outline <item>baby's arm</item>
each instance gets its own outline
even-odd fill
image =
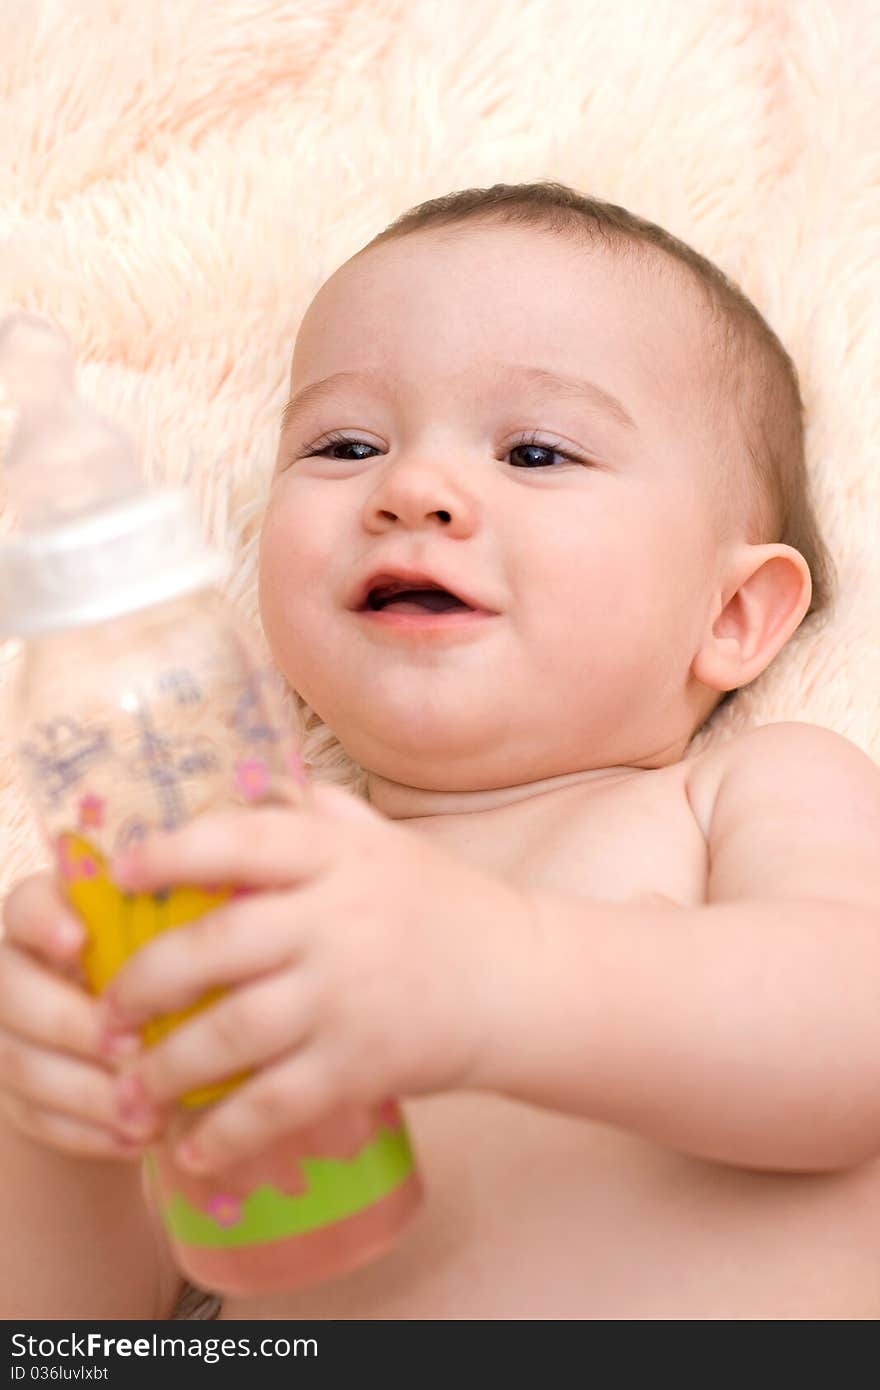
[[[64,1155],[19,1134],[0,1118],[0,1228],[3,1232],[4,1256],[0,1278],[0,1316],[6,1319],[167,1319],[183,1281],[174,1269],[143,1198],[140,1166]]]
[[[182,1281],[143,1198],[139,1143],[127,1157],[115,1129],[115,1081],[100,1050],[101,1009],[76,978],[74,959],[81,946],[82,927],[72,919],[73,938],[58,935],[59,927],[71,917],[52,874],[42,872],[18,883],[3,902],[4,929],[0,935],[0,1223],[5,1258],[0,1263],[0,1317],[11,1319],[153,1318],[167,1316]]]
[[[616,1125],[690,1154],[748,1167],[810,1171],[847,1167],[880,1154],[880,771],[850,741],[817,726],[788,723],[760,728],[739,739],[716,796],[709,837],[710,871],[707,904],[700,907],[612,904],[537,891],[532,938],[511,968],[510,1009],[482,1068],[479,1086]]]

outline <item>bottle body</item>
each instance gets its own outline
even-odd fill
[[[110,857],[155,831],[171,831],[200,814],[236,805],[295,804],[308,798],[308,783],[294,741],[286,731],[276,673],[259,662],[249,634],[233,608],[214,589],[207,588],[102,622],[46,634],[27,643],[15,689],[19,759],[43,836],[56,864],[63,891],[88,931],[82,964],[91,989],[100,994],[127,958],[158,933],[184,925],[238,894],[235,886],[173,886],[155,893],[125,893],[109,877]],[[364,1263],[386,1249],[421,1203],[421,1187],[400,1110],[392,1100],[368,1109],[347,1108],[308,1130],[286,1134],[265,1152],[216,1174],[197,1176],[178,1167],[174,1147],[201,1111],[247,1078],[236,1075],[182,1097],[161,1140],[147,1156],[148,1174],[180,1270],[199,1286],[237,1295],[300,1287]],[[189,1008],[148,1022],[141,1033],[148,1046],[220,995],[217,989]]]

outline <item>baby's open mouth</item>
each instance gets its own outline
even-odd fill
[[[390,608],[403,613],[410,612],[414,613],[426,611],[443,612],[455,609],[460,610],[468,610],[469,606],[448,591],[438,588],[404,588],[399,585],[385,585],[371,590],[368,596],[366,607],[374,611]]]
[[[425,617],[436,614],[462,618],[469,616],[493,616],[496,610],[472,589],[466,579],[441,571],[435,576],[429,570],[390,563],[386,569],[378,565],[356,585],[351,600],[351,608],[362,613],[379,613],[387,610],[390,617],[405,615]],[[447,586],[455,583],[455,589]]]

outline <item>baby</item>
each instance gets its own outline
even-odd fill
[[[316,781],[313,808],[253,808],[201,820],[141,847],[129,862],[128,887],[232,880],[259,890],[222,913],[149,944],[123,968],[103,1002],[87,996],[75,971],[82,938],[46,874],[24,880],[6,898],[0,958],[0,1149],[4,1234],[19,1255],[2,1281],[2,1317],[169,1318],[185,1287],[141,1190],[138,1160],[179,1094],[250,1067],[253,1075],[194,1129],[192,1162],[217,1168],[342,1105],[400,1096],[428,1196],[417,1218],[382,1259],[306,1291],[223,1300],[219,1318],[420,1319],[871,1319],[880,1311],[875,1211],[880,1197],[880,773],[866,754],[832,731],[795,721],[749,730],[696,756],[688,746],[724,696],[764,672],[807,615],[826,605],[827,562],[804,483],[800,402],[792,363],[756,311],[710,264],[651,224],[551,183],[466,191],[416,209],[337,270],[313,299],[300,326],[260,551],[260,615],[278,669],[361,772],[363,796]],[[194,1001],[216,984],[226,995],[146,1053],[129,1036],[148,1018]]]

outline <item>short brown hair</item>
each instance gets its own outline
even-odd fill
[[[827,612],[834,603],[835,565],[822,536],[812,499],[804,446],[804,409],[795,363],[751,300],[711,261],[662,228],[620,206],[580,194],[567,185],[549,180],[460,190],[423,202],[400,215],[356,254],[360,255],[379,244],[424,229],[451,225],[474,219],[499,220],[593,241],[597,236],[611,251],[633,257],[661,256],[674,270],[683,265],[709,311],[705,322],[711,345],[705,360],[711,413],[718,424],[718,439],[735,441],[732,461],[722,443],[718,525],[723,529],[744,515],[747,541],[754,544],[780,542],[798,549],[808,564],[812,580],[812,598],[805,617]],[[746,467],[738,465],[744,451]]]

